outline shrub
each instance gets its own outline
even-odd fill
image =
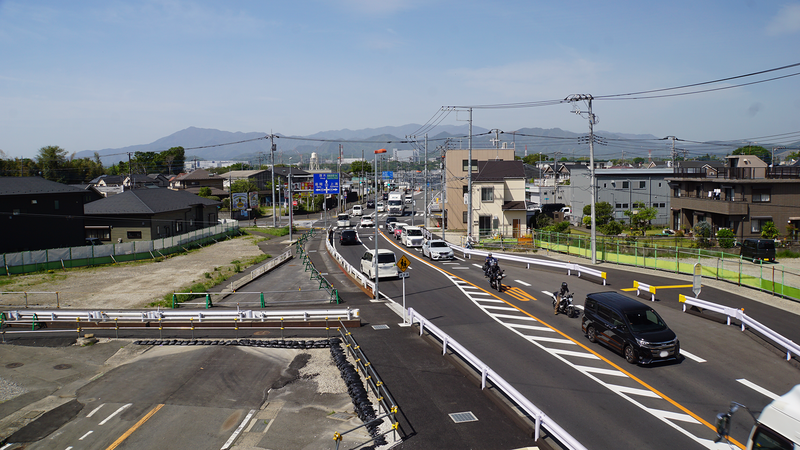
[[[609,235],[617,235],[623,232],[623,227],[622,223],[615,221],[611,221],[606,224],[598,227],[604,234]]]
[[[721,228],[716,234],[719,246],[723,248],[732,248],[735,243],[735,236],[733,231],[726,228]]]

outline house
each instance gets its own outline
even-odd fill
[[[472,174],[473,204],[473,216],[477,217],[478,227],[478,235],[472,230],[474,236],[481,236],[502,235],[517,238],[525,233],[527,211],[525,199],[525,173],[522,161],[490,161],[478,161],[478,172]]]
[[[800,167],[786,166],[771,167],[753,155],[735,155],[727,157],[727,164],[723,165],[709,161],[695,162],[691,165],[681,162],[674,175],[668,179],[671,190],[671,226],[675,229],[691,229],[700,221],[708,221],[714,233],[721,228],[730,228],[739,239],[760,237],[763,224],[773,222],[781,235],[787,235],[794,228],[800,227]]]
[[[101,198],[95,191],[78,188],[36,177],[0,177],[0,237],[0,253],[61,248],[85,245],[85,238],[90,236],[85,235],[83,213],[85,204]]]
[[[469,164],[469,149],[453,149],[445,151],[444,160],[444,166],[446,193],[446,199],[444,215],[446,228],[452,230],[467,230],[468,214],[467,210],[468,202],[468,176],[479,171],[479,161],[514,161],[514,148],[490,148],[488,149],[472,149],[472,160]],[[479,227],[478,218],[473,212],[472,228],[476,234]],[[473,196],[473,210],[480,198]]]
[[[169,183],[169,188],[173,190],[185,190],[194,194],[198,194],[201,188],[206,187],[211,188],[211,196],[226,197],[230,194],[224,188],[224,180],[222,176],[209,172],[203,169],[197,169],[192,172],[181,174],[172,178]]]
[[[220,202],[200,197],[184,190],[158,189],[135,189],[83,205],[83,211],[86,217],[86,230],[105,243],[113,243],[143,240],[153,240],[173,236],[208,227],[217,225]]]

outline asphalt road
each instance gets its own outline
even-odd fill
[[[782,395],[798,382],[798,368],[784,360],[781,353],[748,332],[742,332],[714,317],[705,317],[681,312],[678,294],[693,295],[690,287],[683,281],[675,281],[670,275],[648,276],[622,270],[609,270],[607,287],[592,277],[577,278],[556,269],[531,269],[500,262],[506,273],[504,292],[490,291],[477,261],[429,262],[417,249],[406,249],[393,239],[379,237],[379,247],[406,253],[412,262],[406,285],[406,305],[420,312],[490,366],[588,448],[672,449],[677,448],[729,448],[724,444],[714,444],[713,420],[717,413],[726,411],[731,400],[745,404],[757,412],[771,401],[770,394]],[[629,365],[622,356],[605,347],[589,343],[580,329],[580,319],[553,315],[551,293],[565,280],[581,306],[585,293],[632,288],[634,279],[661,287],[657,301],[651,304],[678,335],[684,357],[678,362],[645,366]],[[743,308],[753,317],[797,342],[796,315],[726,292],[704,287],[702,299]],[[356,228],[364,244],[337,248],[356,268],[367,246],[374,249],[373,230]],[[753,421],[745,414],[735,415],[732,437],[740,443],[745,441]],[[381,293],[402,304],[402,281],[397,279],[380,280]],[[621,291],[634,298],[635,292]],[[399,220],[411,223],[409,216]]]

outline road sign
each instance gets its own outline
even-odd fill
[[[399,278],[408,278],[410,276],[410,272],[400,272],[398,275]]]
[[[702,265],[699,263],[695,263],[694,267],[693,276],[693,285],[692,289],[695,297],[698,297],[701,291],[702,275]]]
[[[382,177],[384,180],[389,179],[394,179],[393,171],[382,171]]]
[[[410,261],[405,257],[407,256],[403,255],[401,257],[396,264],[400,270],[401,272],[405,273],[409,266],[410,266]]]
[[[339,194],[339,173],[318,173],[314,175],[314,180],[313,184],[314,194]]]

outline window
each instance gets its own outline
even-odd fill
[[[478,163],[476,159],[472,159],[472,171],[477,173],[478,169]],[[468,172],[468,160],[464,159],[466,160],[462,160],[462,171],[467,172]]]
[[[665,208],[666,207],[666,203],[659,203],[659,207],[661,208]]]
[[[463,185],[462,188],[462,194],[467,194],[468,192],[468,185]]]
[[[616,203],[615,206],[616,209],[620,209],[622,208],[622,204],[620,203]]]
[[[467,220],[467,215],[468,211],[463,211],[462,214],[462,223],[467,223],[468,219]]]
[[[140,231],[128,231],[127,234],[127,238],[130,239],[141,239],[142,237],[142,232]]]
[[[604,189],[607,188],[607,183],[603,183],[603,187]]]
[[[680,197],[681,195],[681,193],[680,188],[674,188],[673,192],[673,196],[676,197]]]
[[[658,184],[659,189],[661,186],[662,188],[662,184],[660,181]]]
[[[755,203],[759,202],[770,202],[770,191],[768,190],[759,189],[759,190],[754,189],[753,192],[753,200],[751,200]]]
[[[760,233],[765,223],[773,221],[772,220],[772,218],[751,218],[751,232],[756,233]]]
[[[59,204],[59,200],[55,200],[54,203],[54,209],[57,210],[58,210],[60,206]]]
[[[494,202],[493,187],[482,187],[481,190],[481,201],[484,202]]]
[[[625,203],[623,203],[622,208],[627,210],[629,208],[629,204]]]
[[[630,185],[630,182],[628,181],[623,181],[622,184],[622,188],[624,189],[628,189]]]
[[[646,187],[646,181],[639,181],[639,188],[641,189]]]

